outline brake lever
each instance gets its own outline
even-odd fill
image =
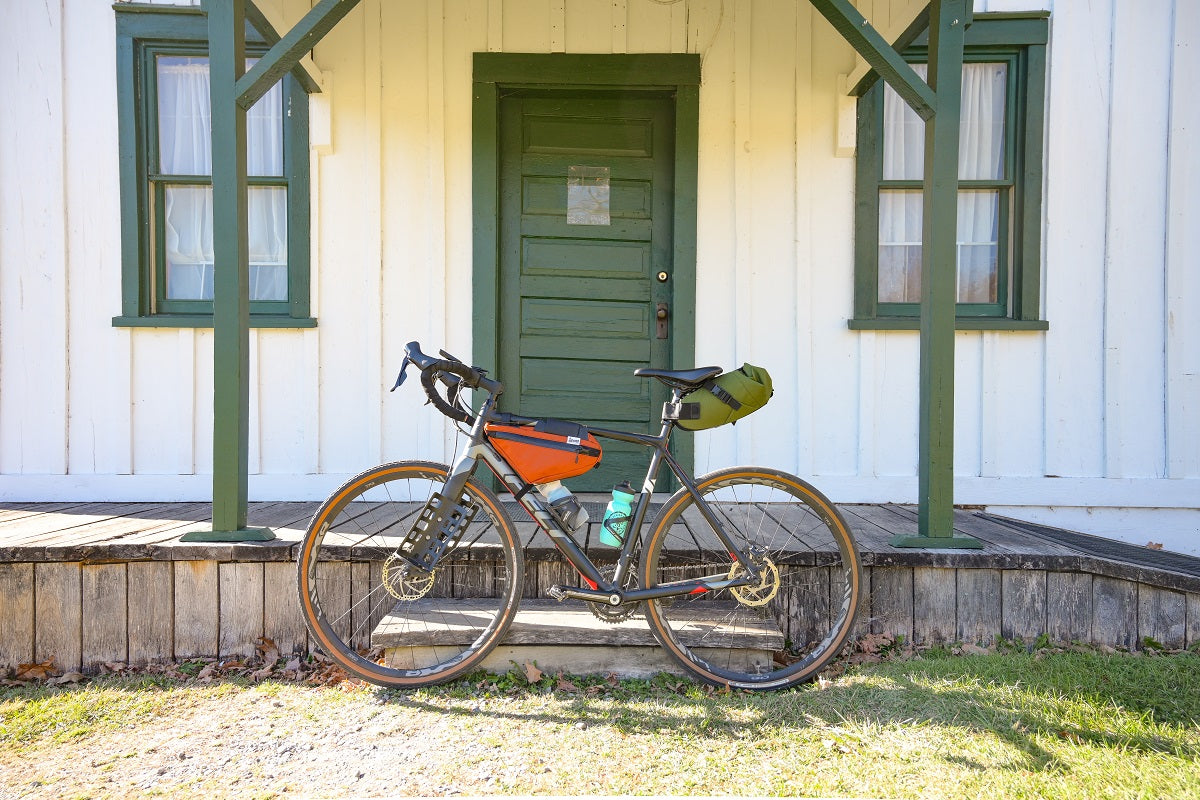
[[[406,372],[408,367],[412,362],[410,358],[406,356],[402,362],[402,366],[396,381],[390,391],[393,392],[402,386],[406,379]]]
[[[439,348],[439,355],[448,360],[459,363],[465,363],[459,359],[446,351]]]

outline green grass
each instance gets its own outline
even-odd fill
[[[421,750],[387,785],[394,794],[461,792],[468,794],[738,794],[897,797],[1200,797],[1200,655],[1004,654],[958,657],[934,651],[919,659],[860,666],[824,684],[773,694],[721,693],[667,676],[636,682],[547,676],[531,686],[517,671],[503,676],[476,675],[452,685],[404,693],[361,687],[348,691],[301,684],[161,681],[108,678],[69,688],[19,688],[0,691],[0,748],[32,759],[49,748],[80,746],[118,730],[130,732],[184,709],[193,714],[241,703],[244,708],[279,706],[267,732],[247,735],[300,736],[379,728],[379,742]],[[337,740],[347,759],[360,759],[369,774],[371,749],[357,750],[354,740]]]

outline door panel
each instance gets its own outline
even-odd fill
[[[658,272],[672,273],[674,106],[670,96],[643,92],[531,91],[509,94],[500,100],[500,230],[501,236],[499,348],[500,376],[505,383],[504,409],[533,416],[556,416],[602,427],[657,432],[666,391],[657,383],[632,376],[637,367],[670,368],[670,340],[656,338],[655,305],[671,302],[670,283],[657,280]],[[601,467],[567,483],[577,491],[606,491],[625,478],[638,485],[644,474],[649,451],[607,440]],[[568,176],[576,167],[607,168],[607,193],[600,191],[595,202],[607,212],[607,224],[569,224]]]

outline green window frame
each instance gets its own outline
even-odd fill
[[[122,4],[116,8],[118,104],[122,262],[122,314],[112,320],[117,327],[212,327],[212,300],[167,298],[166,288],[164,187],[211,186],[211,175],[162,175],[159,171],[157,58],[182,56],[207,58],[208,33],[207,18],[199,8]],[[287,299],[251,301],[250,327],[313,327],[317,323],[310,315],[310,274],[309,107],[307,90],[292,74],[282,77],[282,173],[277,176],[249,176],[250,191],[263,187],[284,188],[287,193],[286,211]],[[246,31],[247,58],[257,58],[267,51],[267,41],[248,23]]]
[[[985,191],[998,194],[997,276],[995,301],[956,304],[957,329],[1046,330],[1049,324],[1040,318],[1041,272],[1042,172],[1048,14],[1031,15],[1005,14],[978,14],[966,32],[964,63],[999,63],[1006,68],[1003,174],[994,180],[960,180],[960,192]],[[851,330],[919,329],[920,302],[881,302],[879,285],[880,195],[887,192],[922,191],[922,180],[888,180],[884,178],[884,82],[871,75],[859,87],[856,180],[854,317],[848,322]],[[902,52],[911,63],[925,63],[929,54],[927,31]]]

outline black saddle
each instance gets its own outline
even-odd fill
[[[665,384],[674,388],[694,390],[700,387],[706,382],[720,374],[723,370],[718,365],[687,370],[667,370],[647,368],[640,368],[634,371],[634,375],[639,377],[656,378]]]

